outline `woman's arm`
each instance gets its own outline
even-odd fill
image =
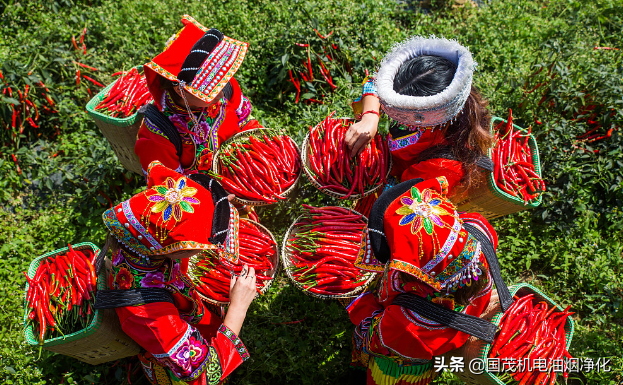
[[[376,134],[378,129],[380,105],[379,99],[373,94],[368,94],[363,96],[361,100],[362,106],[362,113],[361,120],[350,127],[345,135],[345,140],[350,150],[351,157],[358,155],[373,138]],[[367,111],[374,111],[375,113]]]
[[[255,297],[256,291],[256,285],[255,268],[244,265],[240,277],[232,276],[230,283],[230,305],[223,323],[236,334],[239,334],[249,306]]]

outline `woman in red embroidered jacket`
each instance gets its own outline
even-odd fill
[[[345,138],[353,155],[359,152],[377,132],[380,107],[390,119],[390,134],[388,141],[393,160],[392,174],[398,181],[419,178],[427,179],[444,175],[449,183],[449,195],[452,200],[468,189],[478,178],[479,171],[475,161],[486,155],[487,150],[492,144],[492,137],[489,132],[490,117],[486,102],[472,83],[474,62],[468,49],[453,41],[437,38],[414,37],[391,51],[383,61],[375,79],[366,79],[362,96],[352,104],[358,121],[348,130]],[[361,202],[361,207],[372,206]]]
[[[418,183],[421,179],[404,182],[386,191],[375,203],[371,213],[368,231],[375,258],[358,266],[373,271],[384,271],[376,291],[363,293],[347,307],[350,319],[356,326],[353,338],[353,364],[367,369],[368,384],[428,384],[435,375],[432,358],[464,345],[469,335],[423,317],[411,310],[392,303],[398,294],[410,293],[455,311],[479,317],[489,304],[492,282],[480,243],[463,228],[463,223],[469,223],[485,234],[496,248],[497,242],[496,232],[480,214],[457,214],[454,206],[446,197],[448,184],[444,177],[440,177]]]
[[[216,249],[221,257],[234,261],[238,254],[238,213],[228,201],[226,193],[217,182],[204,175],[184,176],[154,161],[148,168],[148,189],[108,210],[102,216],[111,235],[113,255],[109,285],[111,289],[129,292],[146,290],[151,293],[164,290],[172,299],[129,306],[118,304],[116,309],[123,330],[145,350],[138,356],[148,379],[155,385],[169,385],[184,382],[195,385],[218,384],[250,356],[238,336],[248,308],[256,293],[254,268],[245,268],[240,277],[232,277],[230,284],[230,305],[224,320],[204,306],[187,275],[182,270],[181,261],[203,250]]]
[[[145,119],[139,131],[135,149],[144,170],[152,161],[157,160],[172,169],[184,174],[206,171],[211,168],[212,158],[221,143],[240,131],[261,127],[258,122],[250,117],[251,105],[248,99],[244,97],[237,82],[233,77],[243,61],[248,49],[248,44],[225,36],[216,29],[207,29],[187,15],[182,18],[183,29],[170,39],[164,51],[144,66],[147,83],[155,105],[174,126],[182,141],[182,154],[178,155],[175,145],[169,140],[162,125],[149,119]]]

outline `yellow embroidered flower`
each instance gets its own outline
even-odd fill
[[[194,211],[192,204],[200,204],[199,200],[193,197],[197,192],[196,188],[186,186],[186,178],[182,177],[176,182],[172,178],[168,177],[165,182],[165,186],[161,185],[152,187],[158,193],[148,197],[149,201],[157,203],[150,210],[155,213],[163,212],[162,218],[166,222],[173,216],[176,221],[180,221],[183,212],[193,213]]]

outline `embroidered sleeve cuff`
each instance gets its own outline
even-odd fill
[[[250,356],[246,347],[235,333],[224,324],[222,324],[219,328],[218,332],[225,336],[229,340],[230,340],[243,361],[246,361]]]

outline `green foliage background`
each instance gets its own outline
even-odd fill
[[[318,0],[175,2],[152,0],[28,1],[0,0],[0,67],[6,82],[16,87],[45,81],[60,113],[42,116],[40,131],[25,130],[14,147],[8,144],[5,127],[1,125],[0,190],[0,384],[128,383],[128,361],[93,367],[63,356],[54,355],[25,345],[22,331],[23,272],[34,257],[69,243],[91,241],[101,244],[104,236],[101,215],[107,206],[104,194],[117,202],[141,190],[143,180],[124,171],[104,138],[86,114],[84,106],[90,98],[85,85],[76,87],[74,59],[100,69],[91,75],[106,85],[112,80],[111,73],[149,61],[180,26],[179,17],[188,13],[205,25],[219,27],[225,34],[250,43],[250,51],[237,77],[254,106],[254,115],[266,126],[286,129],[299,144],[308,128],[336,109],[339,115],[350,116],[349,101],[358,95],[365,68],[372,71],[379,58],[394,44],[414,34],[453,37],[469,47],[479,64],[474,81],[488,100],[493,115],[506,116],[512,107],[518,126],[532,125],[538,139],[548,191],[540,208],[492,221],[500,236],[499,257],[508,283],[528,281],[543,289],[564,306],[571,304],[577,327],[571,352],[574,357],[609,358],[611,371],[572,375],[571,382],[587,384],[619,384],[623,379],[623,213],[623,165],[621,125],[623,118],[623,73],[621,51],[592,49],[596,46],[622,47],[623,3],[619,0],[492,1],[482,7],[451,8],[451,1],[433,1],[431,9],[420,9],[417,2]],[[231,383],[252,384],[283,383],[318,384],[352,382],[348,368],[352,327],[339,304],[316,300],[301,294],[281,276],[268,294],[252,305],[242,336],[253,357],[233,374]],[[352,60],[352,76],[334,75],[338,90],[325,96],[325,105],[294,103],[293,87],[286,81],[283,69],[294,65],[293,43],[317,39],[314,28],[324,34],[334,31],[332,38]],[[574,138],[586,131],[586,126],[572,117],[590,95],[613,115],[602,118],[602,129],[614,128],[611,139],[579,145]],[[299,203],[336,203],[320,195],[306,182],[292,204],[259,211],[264,223],[280,236],[299,212]],[[525,87],[538,67],[550,68],[557,77],[535,94],[526,94]],[[79,36],[86,25],[86,55],[73,49],[71,36]],[[7,122],[10,99],[0,95],[0,120]],[[458,383],[448,372],[435,383]],[[24,173],[18,174],[9,154],[15,154]],[[146,383],[140,375],[130,374],[131,383]],[[534,126],[535,117],[544,123]]]

